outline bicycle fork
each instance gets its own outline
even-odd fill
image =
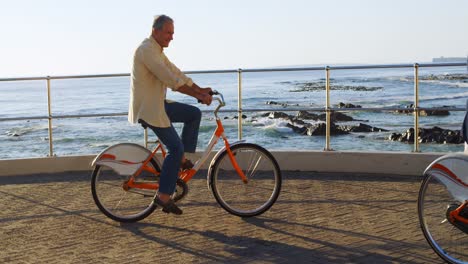
[[[234,155],[230,148],[230,145],[228,141],[226,136],[224,134],[224,129],[222,124],[220,120],[218,119],[216,120],[217,124],[217,130],[215,131],[215,135],[222,138],[225,144],[225,148],[227,152],[232,165],[243,182],[246,184],[248,183],[248,180],[244,173],[240,168]]]

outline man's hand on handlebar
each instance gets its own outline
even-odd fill
[[[209,87],[207,88],[201,88],[201,92],[198,97],[198,101],[203,104],[210,105],[212,101],[212,96],[213,92],[211,88]]]
[[[213,91],[211,87],[206,87],[208,88],[200,88],[203,94],[204,93],[212,95],[213,93]]]

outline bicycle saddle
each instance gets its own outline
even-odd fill
[[[138,119],[138,123],[142,125],[141,126],[145,129],[149,126],[148,125],[144,120],[140,119]]]

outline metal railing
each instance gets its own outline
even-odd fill
[[[331,114],[335,111],[386,111],[403,110],[396,107],[366,108],[348,108],[344,109],[331,107],[330,102],[330,92],[331,88],[330,79],[330,72],[334,70],[384,69],[395,68],[414,68],[414,99],[413,108],[405,108],[404,110],[413,112],[414,116],[414,138],[418,139],[419,121],[419,112],[423,110],[465,111],[465,108],[419,108],[419,69],[429,67],[459,67],[466,66],[468,72],[468,57],[466,63],[430,63],[369,65],[349,66],[302,67],[290,68],[273,68],[251,69],[223,70],[195,71],[185,71],[184,74],[207,74],[236,73],[238,80],[238,105],[237,110],[225,110],[220,112],[237,112],[238,116],[238,138],[242,139],[242,113],[247,112],[278,111],[284,111],[289,112],[302,110],[324,112],[326,113],[326,136],[324,151],[331,151],[330,142]],[[262,109],[258,108],[248,109],[243,109],[242,104],[242,73],[269,72],[285,72],[288,71],[325,71],[325,89],[326,95],[324,107],[314,108],[310,107],[304,108],[294,108],[288,109],[280,108],[276,109],[274,108]],[[91,117],[125,116],[128,112],[73,115],[53,115],[51,109],[51,80],[68,79],[100,78],[119,77],[129,77],[130,73],[123,73],[119,74],[81,75],[13,78],[0,78],[0,82],[13,81],[27,81],[46,80],[47,94],[48,116],[28,116],[9,118],[0,118],[0,122],[11,121],[46,119],[48,120],[49,148],[49,156],[54,156],[53,145],[53,136],[52,123],[53,119],[58,119]],[[420,152],[418,140],[414,140],[413,152]],[[145,145],[147,145],[147,134],[145,130]]]

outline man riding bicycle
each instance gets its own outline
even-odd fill
[[[175,190],[179,169],[187,169],[193,166],[192,162],[185,158],[195,152],[196,148],[201,117],[201,112],[197,107],[172,101],[166,99],[166,93],[168,87],[175,91],[189,95],[197,99],[203,104],[210,105],[212,100],[211,88],[201,88],[169,61],[163,51],[173,39],[174,29],[174,21],[166,15],[155,16],[153,23],[151,36],[147,38],[139,45],[134,54],[131,78],[131,89],[128,118],[130,123],[140,123],[145,127],[151,128],[160,140],[166,147],[168,151],[163,163],[160,178],[160,185],[158,193],[155,198],[155,203],[162,207],[163,211],[167,213],[182,214],[182,210],[178,207],[170,197]],[[171,122],[184,122],[181,139]]]

